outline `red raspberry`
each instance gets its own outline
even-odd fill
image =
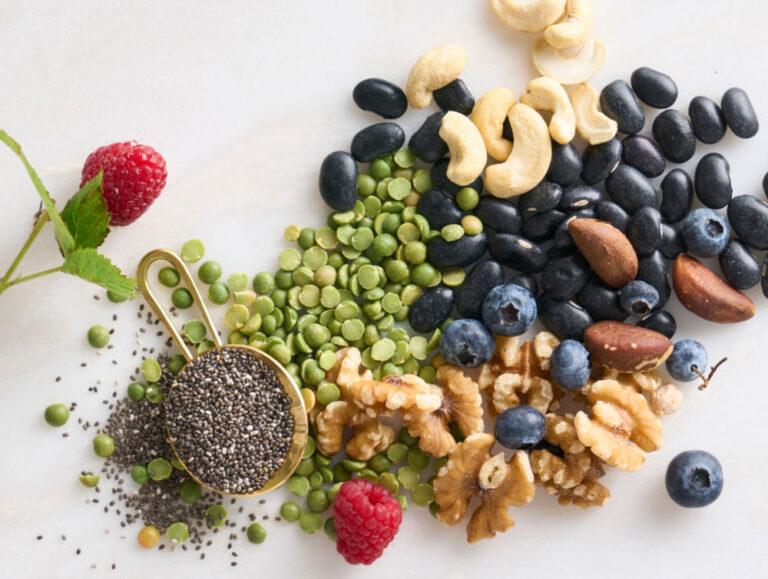
[[[353,564],[362,563],[368,565],[377,560],[396,534],[403,519],[399,502],[383,487],[363,479],[355,479],[343,483],[334,501],[334,521],[337,534],[337,549],[347,562]]]
[[[110,225],[128,225],[140,217],[159,195],[166,183],[167,172],[164,158],[151,147],[132,142],[115,143],[98,148],[87,157],[83,168],[81,186],[96,175],[103,169],[103,195],[108,209],[111,215]]]

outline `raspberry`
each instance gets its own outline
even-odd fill
[[[333,505],[335,526],[337,533],[337,550],[348,563],[369,565],[379,557],[397,533],[402,520],[402,515],[399,502],[383,487],[363,479],[355,479],[344,483],[337,494]]]
[[[108,210],[111,215],[110,225],[128,225],[140,217],[159,195],[166,183],[167,172],[164,158],[151,147],[132,142],[115,143],[98,148],[87,157],[83,168],[81,186],[103,170],[103,194]]]

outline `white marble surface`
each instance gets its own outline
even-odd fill
[[[169,163],[169,187],[144,218],[131,227],[116,229],[103,249],[129,271],[147,249],[179,244],[198,235],[228,271],[272,269],[286,223],[321,224],[323,208],[316,192],[316,171],[325,152],[347,147],[352,134],[374,118],[355,109],[349,94],[358,79],[377,75],[403,84],[412,61],[427,48],[450,41],[466,45],[470,59],[464,77],[476,95],[498,84],[520,92],[534,72],[529,61],[530,37],[510,33],[495,21],[485,1],[253,2],[42,0],[0,2],[0,52],[3,56],[0,125],[16,136],[54,194],[62,199],[74,189],[81,160],[98,145],[132,137],[158,147]],[[532,505],[515,512],[517,528],[495,540],[468,547],[463,528],[443,529],[424,510],[410,509],[396,541],[377,564],[367,570],[345,566],[323,535],[306,537],[294,526],[269,524],[269,541],[260,547],[238,545],[240,565],[232,570],[220,541],[202,565],[189,553],[143,552],[134,544],[135,527],[121,540],[115,518],[84,502],[91,495],[76,482],[80,469],[98,467],[86,436],[69,424],[70,439],[43,424],[42,409],[50,402],[80,400],[78,416],[104,420],[101,398],[86,391],[95,380],[126,385],[135,330],[135,303],[117,307],[116,366],[87,347],[83,334],[92,323],[109,323],[114,307],[92,299],[93,289],[62,275],[9,290],[0,300],[2,391],[0,407],[0,576],[5,578],[333,576],[468,577],[508,575],[550,577],[766,577],[765,550],[768,545],[768,479],[763,412],[766,404],[764,339],[768,310],[758,290],[749,293],[762,307],[754,320],[732,328],[699,322],[673,304],[683,335],[705,341],[713,358],[730,356],[711,389],[701,393],[688,386],[682,411],[665,420],[665,445],[638,474],[612,473],[606,478],[614,496],[602,510],[563,509],[541,491]],[[697,93],[716,97],[733,84],[746,88],[767,125],[768,89],[763,63],[768,9],[763,2],[600,0],[595,30],[609,50],[606,66],[595,81],[599,86],[644,64],[665,70],[679,82],[681,108]],[[671,504],[662,485],[666,464],[678,451],[705,448],[722,460],[726,482],[722,498],[710,508],[688,512]],[[5,267],[24,238],[38,200],[15,158],[0,150],[1,264]],[[768,130],[747,142],[729,136],[718,146],[698,149],[723,151],[731,163],[735,192],[760,195]],[[55,250],[48,231],[22,268],[26,273],[54,264]],[[424,114],[409,112],[403,123],[412,131]],[[283,496],[272,496],[262,511],[273,515]]]

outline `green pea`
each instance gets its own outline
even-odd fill
[[[201,281],[206,284],[212,284],[220,278],[222,274],[222,269],[219,263],[215,261],[205,261],[200,267],[198,271],[198,276]]]
[[[358,472],[366,468],[367,464],[365,462],[357,461],[349,459],[343,459],[341,463],[348,472]]]
[[[302,260],[303,265],[310,268],[313,271],[318,269],[318,268],[327,264],[328,256],[327,252],[323,249],[314,245],[308,249],[304,254]]]
[[[395,364],[391,362],[388,362],[380,367],[381,377],[383,378],[395,376],[401,376],[404,372],[401,366]]]
[[[128,297],[124,294],[115,292],[111,290],[107,290],[106,295],[107,299],[112,303],[121,303],[127,301]]]
[[[480,234],[483,230],[483,224],[481,220],[477,217],[473,215],[468,215],[463,217],[461,221],[461,226],[466,234],[470,236],[474,236]]]
[[[423,193],[427,191],[432,188],[432,182],[429,170],[427,169],[419,169],[415,171],[413,178],[413,183],[414,187],[418,192]]]
[[[420,287],[414,284],[410,284],[404,287],[400,295],[401,301],[405,306],[409,306],[413,304],[421,295],[423,291]]]
[[[313,460],[310,458],[304,458],[300,463],[295,472],[296,475],[305,477],[309,475],[314,471],[315,467]]]
[[[106,434],[102,433],[95,436],[92,442],[94,453],[101,458],[108,458],[115,452],[115,443],[113,438]]]
[[[318,363],[323,370],[328,371],[332,369],[335,365],[336,361],[336,357],[335,352],[328,350],[322,352],[318,358]]]
[[[69,408],[65,404],[59,403],[52,404],[47,407],[44,412],[44,419],[50,426],[57,427],[61,427],[68,421],[70,414]]]
[[[152,404],[158,404],[162,401],[163,397],[161,389],[155,384],[151,384],[145,388],[145,396],[146,400]],[[202,343],[205,344],[205,342]]]
[[[399,442],[411,447],[418,443],[418,438],[411,436],[406,427],[402,427],[398,433],[398,438],[397,436]]]
[[[323,525],[323,519],[321,515],[317,513],[307,512],[302,512],[299,519],[299,525],[303,531],[309,534],[315,533],[321,529]]]
[[[400,214],[405,208],[404,202],[399,201],[385,201],[382,206],[382,211],[386,213],[395,213]]]
[[[217,305],[222,305],[228,302],[230,294],[230,289],[223,283],[219,282],[215,282],[209,286],[208,293],[208,300]]]
[[[351,478],[350,472],[344,467],[342,463],[338,463],[332,467],[333,477],[337,483],[341,483],[345,482]]]
[[[317,323],[311,323],[303,330],[302,334],[309,346],[313,348],[316,348],[327,342],[331,337],[330,331],[325,327]]]
[[[401,168],[410,168],[415,164],[416,160],[416,155],[410,149],[404,148],[400,149],[394,153],[394,161],[397,166]]]
[[[400,484],[405,488],[409,490],[414,489],[416,485],[420,483],[420,476],[417,470],[410,466],[403,466],[397,472],[397,478]]]
[[[269,355],[276,359],[281,365],[285,365],[289,363],[291,359],[291,354],[290,350],[287,345],[283,344],[274,344],[269,350]]]
[[[378,483],[382,485],[388,491],[394,496],[399,490],[400,484],[396,477],[393,473],[389,472],[384,472],[379,475],[378,479]]]
[[[336,281],[337,273],[335,269],[331,266],[326,264],[317,269],[314,274],[314,282],[318,287],[323,288],[333,286]]]
[[[184,338],[193,344],[198,344],[206,338],[207,329],[204,323],[198,320],[189,320],[182,326],[182,334]]]
[[[360,197],[367,197],[374,194],[377,183],[375,178],[368,174],[359,174],[357,180],[357,192]]]
[[[357,276],[360,286],[366,289],[371,289],[377,286],[380,280],[380,275],[378,269],[372,265],[363,265],[358,271]]]
[[[99,325],[94,325],[87,331],[87,339],[90,346],[96,349],[100,349],[105,347],[109,344],[110,338],[109,330],[103,326]]]
[[[292,272],[292,278],[295,284],[300,287],[311,283],[314,279],[314,273],[312,269],[306,266],[301,266]]]
[[[405,199],[411,192],[411,184],[409,180],[403,177],[397,177],[388,183],[387,190],[388,195],[393,199],[399,201]]]
[[[325,378],[325,371],[321,369],[316,362],[312,361],[313,363],[304,367],[302,370],[302,379],[308,386],[314,386],[322,382]]]
[[[434,491],[431,484],[419,483],[412,490],[412,499],[415,504],[419,506],[427,506],[431,504],[434,498]]]
[[[474,188],[468,187],[460,188],[456,195],[456,202],[459,208],[463,211],[471,211],[479,204],[479,194]]]
[[[310,492],[310,484],[308,479],[304,476],[293,475],[289,478],[286,484],[288,491],[295,496],[304,497]]]
[[[180,273],[174,268],[169,266],[161,269],[158,273],[158,280],[160,284],[166,287],[171,288],[176,287],[180,282]]]
[[[398,245],[397,239],[392,235],[388,233],[381,233],[375,237],[372,248],[378,256],[385,257],[389,257],[396,252]]]
[[[340,396],[340,391],[337,385],[328,382],[320,385],[317,390],[316,394],[318,402],[323,405],[327,405],[338,400]]]
[[[179,490],[179,496],[182,502],[189,504],[192,504],[199,500],[202,494],[200,486],[197,482],[191,479],[187,479],[181,483]]]
[[[167,367],[170,372],[174,375],[178,374],[184,366],[186,364],[186,360],[183,355],[177,354],[172,357],[168,360]]]
[[[333,517],[330,517],[325,520],[323,527],[324,531],[328,537],[332,541],[336,541],[337,537],[337,534],[335,526],[335,522]]]
[[[407,261],[413,265],[418,265],[425,262],[427,254],[427,247],[422,241],[410,241],[405,245],[404,256]]]
[[[293,224],[288,226],[284,229],[283,235],[287,241],[296,241],[299,236],[301,228],[297,225]]]
[[[406,244],[414,241],[418,241],[420,237],[420,233],[418,227],[412,223],[402,223],[397,230],[397,237],[401,243]]]
[[[143,400],[145,396],[146,390],[145,386],[143,384],[134,382],[128,385],[127,392],[128,398],[133,401],[136,402]]]
[[[137,464],[132,466],[130,473],[133,480],[139,485],[143,485],[149,482],[150,478],[147,469],[144,465]]]
[[[183,260],[189,263],[194,263],[200,260],[205,254],[205,247],[201,240],[195,239],[191,239],[183,244],[181,250],[181,256]]]
[[[421,263],[414,268],[412,272],[412,280],[418,287],[427,288],[433,286],[436,278],[439,278],[440,274],[430,263]]]
[[[343,321],[357,317],[359,314],[359,306],[354,301],[346,300],[340,303],[335,309],[335,318],[340,321]]]
[[[173,306],[179,309],[187,309],[193,305],[194,301],[192,295],[188,289],[181,287],[174,290],[171,295],[171,299]]]
[[[280,515],[282,519],[288,522],[294,522],[298,521],[301,514],[301,508],[296,502],[292,501],[285,501],[281,506],[280,511]]]
[[[394,342],[387,338],[385,338],[373,344],[371,354],[373,359],[377,361],[382,362],[389,360],[394,355],[396,346]]]
[[[442,275],[442,283],[449,287],[457,287],[463,284],[466,277],[466,274],[464,270],[460,268],[451,268],[444,271]]]
[[[278,257],[278,262],[282,271],[292,272],[301,264],[302,256],[298,250],[294,248],[287,248],[280,253]]]
[[[316,232],[313,228],[303,228],[300,233],[298,238],[297,243],[301,249],[306,250],[313,246]]]
[[[234,304],[228,307],[225,313],[224,320],[226,327],[232,330],[237,330],[243,327],[250,318],[250,313],[247,307],[240,304]]]
[[[408,446],[402,443],[398,442],[390,445],[387,449],[386,454],[388,459],[393,463],[397,464],[402,462],[406,458],[409,449]]]
[[[365,251],[374,243],[374,233],[370,228],[362,227],[356,230],[352,235],[350,239],[350,243],[353,248],[359,251]]]
[[[414,448],[409,451],[407,458],[408,464],[412,467],[417,470],[423,470],[429,465],[430,457],[425,453],[418,448]]]
[[[368,464],[371,469],[377,473],[382,473],[386,472],[390,470],[393,464],[391,460],[382,454],[377,454],[369,460]]]
[[[328,499],[325,491],[321,489],[311,490],[306,499],[308,509],[314,513],[320,513],[325,511],[330,506],[330,502]]]
[[[292,274],[292,272],[287,271],[283,270],[279,270],[275,275],[275,284],[278,289],[287,290],[291,289],[294,284]]]
[[[389,164],[385,161],[381,159],[376,159],[370,163],[369,169],[370,175],[373,179],[378,180],[384,179],[390,176],[391,172],[391,168]]]
[[[332,502],[340,490],[343,483],[341,482],[336,482],[335,484],[331,485],[327,491],[327,495],[329,500]]]
[[[167,480],[171,476],[173,469],[172,464],[166,458],[155,458],[148,463],[147,470],[149,477],[154,481],[158,481]]]
[[[79,480],[82,485],[88,488],[92,488],[97,486],[100,480],[100,476],[92,473],[80,475]]]
[[[374,483],[378,483],[378,474],[371,469],[367,468],[362,470],[357,473],[357,478],[362,478]]]
[[[206,512],[206,519],[210,527],[215,528],[221,527],[227,520],[228,516],[226,508],[220,504],[214,504],[209,506]]]
[[[458,240],[464,236],[465,232],[462,226],[458,224],[449,224],[444,226],[441,230],[441,237],[447,242],[453,242]]]
[[[168,538],[175,544],[183,543],[189,536],[189,530],[187,524],[183,522],[175,522],[168,526],[165,533]]]
[[[320,466],[316,472],[320,474],[323,484],[327,484],[332,483],[334,478],[332,470],[327,466]]]

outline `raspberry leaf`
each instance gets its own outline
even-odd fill
[[[124,275],[109,259],[92,248],[78,248],[65,258],[62,271],[98,285],[112,292],[118,297],[129,299],[136,295],[136,281]]]
[[[62,219],[72,234],[77,248],[96,248],[101,245],[109,232],[110,215],[102,194],[102,183],[103,173],[99,172],[96,176],[84,184],[82,188],[69,200],[61,213]]]

